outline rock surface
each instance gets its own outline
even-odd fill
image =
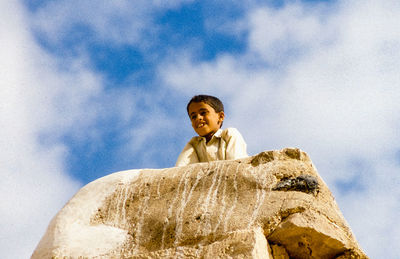
[[[219,161],[158,170],[132,170],[111,174],[88,184],[79,191],[52,220],[44,236],[33,253],[32,258],[219,258],[268,258],[272,259],[299,258],[367,258],[358,245],[328,188],[318,174],[307,154],[297,149],[287,149],[263,152],[253,157],[232,161]]]

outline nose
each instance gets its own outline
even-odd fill
[[[203,122],[203,116],[202,116],[198,114],[194,116],[191,120],[193,124],[194,125],[200,123],[202,120]]]
[[[198,115],[195,115],[193,119],[194,121],[198,121],[203,119],[203,116],[199,115],[201,114],[196,114]]]
[[[202,121],[200,122],[204,121],[204,116],[199,114],[196,119],[196,121]]]

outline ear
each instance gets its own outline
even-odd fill
[[[219,117],[218,122],[218,124],[222,124],[223,120],[224,122],[225,115],[223,111],[222,111],[218,113]]]

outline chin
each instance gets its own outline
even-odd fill
[[[205,133],[198,133],[198,135],[202,137],[206,137],[208,134],[207,133],[203,134]]]
[[[209,134],[209,132],[204,130],[205,129],[200,129],[202,130],[197,130],[196,132],[198,135],[203,137]]]
[[[208,135],[210,133],[202,131],[198,131],[197,134],[202,137],[204,137]]]

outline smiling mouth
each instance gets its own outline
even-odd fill
[[[201,123],[197,125],[197,128],[201,128],[205,126],[205,123]]]

